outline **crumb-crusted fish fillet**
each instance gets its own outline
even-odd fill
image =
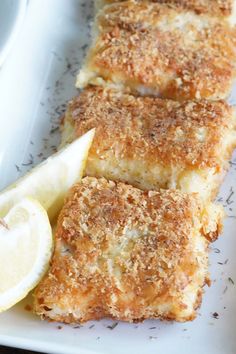
[[[235,24],[236,20],[236,0],[149,0],[149,2],[154,2],[162,4],[167,4],[177,8],[190,10],[195,12],[198,14],[208,14],[211,16],[216,16],[222,19],[228,20],[230,24]],[[106,5],[110,4],[125,1],[123,0],[95,0],[96,8],[98,9]],[[136,2],[142,2],[146,0],[136,0]]]
[[[106,90],[96,87],[92,87],[85,90],[71,101],[66,112],[62,134],[62,145],[85,133],[90,129],[96,127],[95,137],[90,151],[86,167],[86,175],[97,177],[104,177],[108,179],[123,181],[142,189],[176,188],[186,192],[198,192],[204,198],[214,198],[228,168],[228,161],[236,144],[236,119],[235,110],[223,101],[212,101],[204,100],[180,102],[156,98],[142,97],[137,97],[112,90]]]
[[[36,289],[34,310],[44,318],[69,323],[80,322],[107,317],[127,321],[141,321],[148,318],[157,318],[181,321],[193,320],[201,301],[204,284],[208,282],[208,242],[218,236],[221,226],[222,208],[211,203],[204,207],[195,195],[184,194],[178,191],[142,191],[126,184],[87,177],[73,187],[59,216],[55,241],[55,251],[49,272]]]
[[[198,15],[192,12],[157,3],[125,1],[105,7],[98,13],[96,20],[94,41],[90,49],[84,65],[77,78],[77,87],[82,88],[90,84],[103,85],[146,95],[151,95],[180,100],[198,98],[218,99],[228,97],[235,76],[236,60],[236,28],[209,15]]]

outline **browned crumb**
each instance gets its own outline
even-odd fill
[[[0,218],[0,225],[4,227],[5,229],[9,230],[9,226],[7,224],[4,220],[5,219]]]
[[[148,0],[148,2],[154,2],[162,4],[167,4],[171,6],[175,6],[183,9],[192,10],[199,14],[208,14],[213,16],[226,17],[230,17],[233,13],[235,4],[235,0]],[[123,1],[125,0],[98,0],[97,2],[99,7],[110,4]],[[144,0],[136,0],[136,2],[144,2]]]
[[[25,305],[24,309],[29,312],[33,311],[32,310],[32,306],[28,304],[26,305]]]
[[[96,134],[89,155],[86,170],[87,175],[123,181],[144,189],[169,188],[179,188],[185,191],[202,192],[206,197],[215,195],[228,167],[228,161],[236,144],[236,116],[233,108],[223,101],[216,101],[200,100],[180,102],[156,98],[140,97],[95,87],[86,89],[69,103],[64,123],[63,136],[64,143],[82,135],[92,128],[96,127]],[[69,125],[71,133],[67,133]]]
[[[210,15],[200,16],[195,13],[157,3],[125,1],[104,8],[97,16],[96,24],[98,35],[89,52],[86,63],[78,76],[77,87],[84,87],[88,84],[103,85],[109,86],[114,85],[119,88],[146,95],[158,95],[162,97],[180,100],[198,98],[218,99],[227,97],[231,89],[235,76],[236,48],[236,30],[224,21],[220,21]]]
[[[85,321],[106,317],[133,322],[141,321],[147,318],[159,318],[180,321],[193,320],[196,315],[196,309],[201,304],[202,288],[208,278],[208,236],[217,231],[221,222],[221,209],[209,203],[205,208],[197,197],[171,190],[165,191],[142,191],[126,184],[87,177],[71,189],[59,218],[56,234],[56,246],[50,271],[37,288],[35,294],[35,311],[44,318],[68,323]],[[44,311],[46,306],[51,311]],[[208,206],[213,213],[209,213]]]
[[[216,101],[200,100],[180,102],[155,98],[137,97],[111,90],[93,87],[85,90],[70,102],[65,117],[74,124],[75,136],[79,136],[95,127],[97,136],[90,153],[104,160],[107,150],[113,151],[114,157],[138,160],[158,161],[164,165],[172,164],[173,165],[180,164],[184,167],[192,168],[213,167],[219,170],[223,160],[229,159],[229,151],[223,147],[229,132],[236,133],[236,120],[235,110],[224,101]],[[236,134],[230,149],[230,156],[236,144]]]

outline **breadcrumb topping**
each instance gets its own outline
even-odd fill
[[[200,16],[195,13],[157,3],[125,1],[105,7],[98,13],[95,29],[98,33],[90,50],[84,67],[78,76],[77,81],[77,87],[85,87],[88,83],[102,85],[115,85],[124,90],[179,100],[198,98],[218,99],[228,97],[235,75],[236,51],[236,30],[224,21],[220,21],[210,15]]]
[[[96,87],[92,87],[85,90],[70,102],[66,114],[66,120],[72,122],[74,129],[74,136],[78,137],[92,128],[96,128],[95,138],[90,151],[90,158],[106,159],[110,154],[119,161],[124,158],[135,161],[148,161],[152,164],[159,163],[164,165],[181,166],[185,168],[200,168],[213,167],[220,170],[236,146],[236,117],[234,109],[224,101],[216,101],[200,100],[180,102],[164,99],[145,97],[136,97],[132,95]],[[231,133],[232,135],[229,145],[225,144]]]
[[[147,318],[160,318],[181,321],[192,320],[201,301],[202,287],[208,280],[208,267],[207,238],[217,237],[220,230],[222,211],[219,207],[210,204],[203,208],[202,204],[195,195],[187,195],[174,190],[162,191],[142,191],[126,184],[87,177],[73,187],[59,216],[55,239],[56,247],[50,270],[35,291],[35,311],[44,317],[54,320],[70,323],[102,318],[106,316],[126,321],[141,321]]]
[[[150,0],[147,2],[154,2],[162,4],[166,4],[179,7],[180,8],[194,11],[198,14],[207,14],[215,16],[224,17],[230,16],[233,12],[234,5],[236,0]],[[97,3],[99,3],[99,7],[110,4],[125,1],[123,0],[98,0]],[[144,0],[136,0],[136,2],[144,2]]]

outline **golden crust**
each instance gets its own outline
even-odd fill
[[[179,102],[157,98],[139,97],[97,87],[92,87],[85,90],[70,102],[66,114],[66,119],[73,121],[77,137],[83,134],[87,131],[96,127],[96,136],[90,153],[103,158],[103,154],[110,148],[118,158],[137,159],[148,160],[153,163],[158,160],[162,164],[181,165],[188,168],[196,168],[213,167],[220,169],[222,161],[229,158],[229,151],[225,151],[222,146],[228,132],[232,130],[236,133],[236,119],[234,109],[224,101],[214,101],[202,100]],[[203,129],[207,129],[202,140],[200,133]],[[236,134],[233,146],[236,147]],[[230,150],[232,154],[233,145]]]
[[[162,4],[166,4],[184,9],[195,11],[198,14],[208,14],[213,16],[222,17],[227,17],[233,14],[235,4],[235,0],[149,0],[149,2],[154,2]],[[101,1],[96,1],[99,3],[99,7],[110,4],[125,1],[123,0],[103,0]],[[140,0],[141,3],[144,0]]]
[[[125,184],[87,177],[73,187],[59,216],[56,234],[56,247],[49,273],[38,286],[35,293],[35,309],[36,313],[49,319],[69,323],[109,317],[126,321],[141,321],[147,318],[160,318],[180,321],[193,320],[196,315],[196,309],[201,302],[202,288],[208,278],[207,268],[208,262],[207,248],[208,242],[206,238],[212,233],[218,232],[221,221],[222,211],[212,204],[207,207],[216,208],[213,216],[194,195],[186,195],[177,191],[145,192]]]
[[[142,97],[137,97],[112,90],[106,90],[96,87],[92,87],[85,90],[70,102],[66,114],[66,122],[70,122],[73,129],[72,138],[80,136],[92,128],[96,127],[96,134],[89,155],[86,171],[88,175],[113,179],[108,170],[116,171],[122,165],[122,161],[126,161],[129,170],[119,176],[115,175],[116,179],[144,188],[144,185],[134,182],[137,178],[131,169],[131,164],[140,164],[142,169],[151,172],[157,165],[169,171],[163,179],[163,183],[158,183],[158,171],[154,172],[153,180],[157,183],[149,185],[146,189],[159,187],[164,188],[171,186],[168,182],[173,179],[173,173],[181,175],[187,171],[206,171],[206,175],[211,168],[213,175],[223,175],[228,167],[228,161],[236,144],[236,119],[234,110],[225,101],[211,101],[205,100],[180,102],[156,98]],[[217,184],[208,187],[217,190],[222,178],[218,179]],[[64,131],[64,141],[69,134]],[[94,168],[95,163],[98,167],[96,173]],[[105,162],[107,162],[107,167],[103,168]]]
[[[77,87],[85,87],[88,83],[102,85],[115,85],[123,89],[141,93],[179,100],[198,98],[218,99],[227,97],[230,91],[235,74],[236,50],[236,30],[226,23],[210,16],[199,16],[192,12],[171,8],[166,5],[155,3],[127,1],[105,7],[97,16],[96,24],[98,34],[89,52],[85,66],[78,75],[77,82]]]

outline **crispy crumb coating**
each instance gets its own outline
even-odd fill
[[[88,177],[71,189],[58,220],[55,251],[49,272],[41,282],[35,292],[35,311],[44,318],[69,323],[80,322],[107,317],[130,322],[143,320],[149,318],[157,318],[180,321],[193,320],[201,301],[204,283],[208,282],[208,241],[217,237],[221,227],[222,208],[211,203],[204,207],[195,195],[187,195],[174,190],[162,191],[142,191],[126,184]]]
[[[62,139],[63,144],[70,141],[95,127],[96,133],[89,155],[86,170],[87,175],[122,181],[143,189],[178,188],[185,192],[198,192],[205,198],[213,198],[228,168],[228,161],[236,144],[236,117],[234,109],[223,101],[211,101],[205,100],[181,102],[156,98],[142,97],[136,97],[132,95],[96,87],[92,87],[85,90],[70,102],[66,114],[63,126]]]
[[[198,14],[208,14],[214,16],[226,18],[230,18],[235,16],[235,6],[236,0],[149,0],[149,2],[156,2],[162,4],[167,4],[171,6],[194,11]],[[121,2],[125,0],[98,0],[95,1],[97,8],[114,3]],[[136,2],[142,2],[145,0],[136,0]],[[236,20],[233,17],[232,20]]]
[[[84,66],[77,77],[77,87],[82,88],[89,84],[110,86],[140,94],[158,96],[180,100],[198,98],[218,99],[228,97],[235,75],[236,51],[236,29],[225,22],[211,16],[204,15],[200,16],[195,13],[157,3],[125,1],[105,7],[97,14],[94,41],[90,49]]]

